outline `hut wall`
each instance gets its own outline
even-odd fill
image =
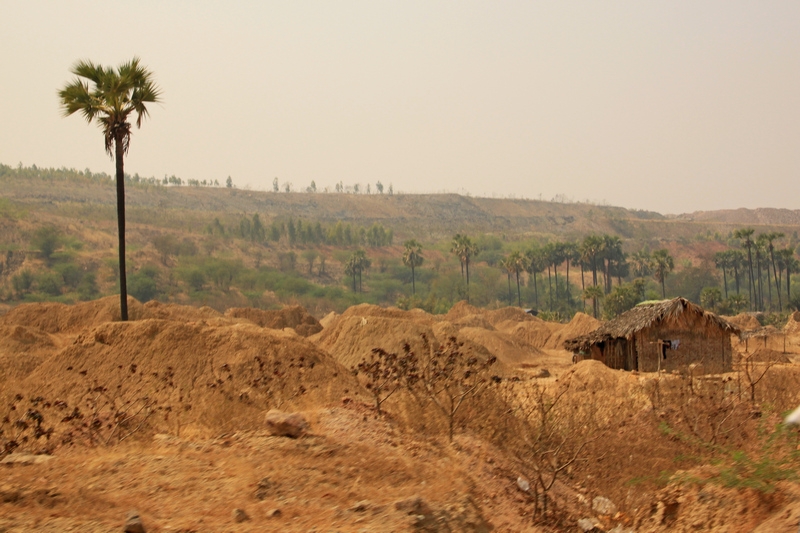
[[[631,370],[635,369],[630,365],[631,357],[631,343],[623,338],[611,339],[602,346],[602,360],[606,366],[614,369]]]
[[[638,356],[639,371],[654,372],[659,369],[667,371],[684,370],[692,363],[702,364],[703,373],[718,373],[732,371],[732,354],[730,334],[716,328],[689,328],[673,325],[663,325],[644,329],[635,334],[635,343]],[[666,359],[663,359],[659,340],[679,340],[680,344],[677,350],[666,349]]]

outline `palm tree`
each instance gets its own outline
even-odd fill
[[[752,228],[741,228],[743,229],[736,230],[733,235],[735,239],[740,239],[743,245],[747,250],[748,262],[749,280],[749,300],[752,308],[753,300],[754,302],[753,293],[755,288],[754,283],[754,277],[752,257],[752,252],[751,250],[754,244],[752,237],[755,230]]]
[[[729,298],[728,297],[727,270],[730,266],[730,256],[729,251],[724,251],[715,253],[714,258],[715,266],[721,270],[723,274],[724,286],[724,291],[725,299]]]
[[[545,261],[542,249],[535,244],[533,248],[526,250],[525,255],[527,259],[528,266],[527,271],[533,278],[534,285],[535,307],[539,309],[538,294],[538,287],[537,278],[539,273],[544,271],[545,267]]]
[[[744,253],[740,250],[729,250],[727,253],[729,254],[728,257],[730,267],[733,269],[736,288],[736,293],[740,293],[740,276],[739,272],[741,268],[745,262]]]
[[[469,304],[469,283],[470,285],[469,267],[471,258],[479,254],[480,250],[478,246],[472,242],[468,236],[464,235],[456,234],[452,240],[451,253],[452,253],[458,256],[462,266],[462,277],[466,272],[467,301]]]
[[[582,297],[584,300],[591,299],[593,303],[593,315],[596,319],[598,315],[598,301],[604,297],[604,292],[602,288],[596,285],[588,287],[583,291]]]
[[[125,263],[125,204],[124,181],[124,157],[129,149],[132,132],[129,116],[135,112],[137,116],[136,123],[138,129],[148,114],[146,104],[159,102],[160,91],[154,82],[152,73],[141,65],[135,56],[130,62],[121,64],[116,70],[83,60],[76,63],[70,71],[78,77],[58,92],[65,117],[80,112],[88,123],[97,122],[103,132],[106,152],[116,160],[116,177],[119,255],[121,320],[128,321],[126,268]],[[89,81],[94,85],[90,89]]]
[[[581,264],[580,255],[577,242],[565,242],[562,246],[562,251],[566,264],[566,282],[567,304],[571,306],[571,294],[569,282],[569,270],[570,266],[580,266]]]
[[[512,270],[516,276],[516,280],[518,297],[518,306],[521,307],[520,273],[526,271],[528,267],[528,258],[522,253],[518,251],[514,251],[508,256],[507,261],[508,265]]]
[[[786,235],[779,232],[769,232],[763,236],[768,244],[768,249],[772,266],[774,279],[779,306],[778,310],[782,310],[782,300],[780,292],[780,284],[778,280],[778,275],[775,258],[774,240],[782,238]]]
[[[404,252],[402,258],[403,263],[407,266],[411,268],[412,276],[412,295],[415,295],[415,269],[423,264],[424,258],[422,254],[422,246],[417,241],[412,239],[405,242],[404,245]]]
[[[633,253],[630,257],[630,261],[633,271],[633,276],[642,278],[651,274],[652,272],[651,256],[647,248]]]
[[[620,264],[624,259],[621,239],[617,236],[607,235],[603,235],[602,240],[602,257],[605,261],[605,290],[606,294],[610,293],[612,289],[612,263]]]
[[[353,278],[353,292],[363,292],[362,272],[370,268],[371,263],[364,250],[358,250],[352,254],[345,265],[345,273]],[[358,285],[356,282],[358,279]]]
[[[511,276],[514,271],[514,266],[511,260],[511,256],[507,256],[499,261],[498,266],[507,274],[508,300],[510,306],[512,302],[511,285]]]
[[[592,286],[597,286],[597,257],[601,252],[603,244],[603,238],[596,235],[589,235],[584,238],[580,248],[581,255],[587,264],[591,266],[592,272]],[[593,315],[597,318],[598,311],[597,302],[597,298],[592,298],[593,302]]]
[[[674,261],[672,257],[666,249],[655,250],[652,255],[653,261],[653,267],[655,279],[661,283],[662,289],[662,298],[666,298],[665,293],[665,280],[667,276],[674,268]]]
[[[791,296],[790,292],[791,278],[791,273],[797,273],[799,269],[798,261],[794,256],[794,250],[791,246],[785,249],[778,250],[778,253],[782,266],[786,271],[787,306]]]

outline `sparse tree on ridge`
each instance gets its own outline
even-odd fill
[[[404,245],[404,250],[402,258],[403,263],[411,269],[412,275],[412,295],[415,295],[415,269],[423,264],[424,258],[422,254],[422,246],[417,241],[412,239],[405,242]]]
[[[80,112],[89,123],[96,120],[103,131],[106,152],[116,160],[116,177],[119,253],[121,320],[128,321],[127,296],[127,283],[125,259],[125,224],[124,157],[128,151],[133,128],[128,121],[130,115],[135,112],[137,116],[136,123],[137,129],[148,114],[146,104],[160,102],[160,92],[153,79],[152,73],[140,64],[139,58],[135,57],[130,62],[124,63],[116,69],[95,64],[89,61],[79,61],[71,70],[78,77],[58,92],[65,117]],[[90,89],[89,82],[93,84]]]

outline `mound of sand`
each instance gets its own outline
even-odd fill
[[[465,301],[460,301],[453,305],[444,318],[450,322],[454,322],[469,315],[483,314],[484,311],[469,304]]]
[[[186,322],[204,320],[222,317],[221,313],[207,306],[199,307],[167,303],[161,303],[155,300],[144,303],[145,310],[149,311],[149,318]]]
[[[519,307],[505,307],[499,309],[487,311],[483,313],[491,324],[497,328],[499,324],[506,324],[542,320],[527,313]]]
[[[0,385],[4,380],[18,381],[25,377],[45,360],[52,355],[61,347],[57,338],[38,329],[15,325],[10,326],[0,326]]]
[[[440,319],[429,314],[423,310],[417,308],[406,311],[395,307],[385,308],[370,304],[361,304],[350,307],[342,313],[341,317],[370,317],[417,321],[432,324]]]
[[[78,336],[73,344],[60,351],[41,364],[10,392],[39,395],[51,401],[62,400],[70,406],[85,405],[88,390],[101,386],[111,395],[123,398],[149,398],[176,414],[169,418],[163,410],[151,420],[155,430],[174,431],[172,424],[190,425],[215,432],[259,427],[265,409],[283,405],[298,408],[317,407],[337,402],[347,393],[357,393],[359,387],[353,376],[324,353],[297,336],[244,323],[210,326],[203,323],[184,323],[154,319],[105,323]]]
[[[584,313],[578,312],[568,324],[553,331],[553,334],[546,340],[546,347],[552,349],[563,349],[563,344],[565,340],[587,334],[596,329],[600,326],[601,322],[594,318]]]
[[[228,309],[225,313],[225,317],[246,319],[263,328],[276,329],[292,328],[300,335],[306,337],[320,332],[323,328],[321,324],[301,306],[289,306],[280,310],[274,311],[268,311],[252,308],[234,308]]]
[[[582,405],[588,406],[594,411],[597,421],[601,423],[611,420],[618,420],[625,416],[636,414],[649,407],[650,403],[644,391],[640,378],[629,372],[611,369],[601,362],[593,360],[585,360],[576,364],[564,375],[560,379],[560,383],[569,383],[570,389],[569,395],[572,401]]]
[[[779,351],[762,347],[757,349],[749,354],[741,354],[741,359],[756,362],[785,363],[790,363],[791,361],[787,355]]]
[[[553,331],[546,321],[533,317],[534,320],[522,322],[506,322],[497,324],[497,329],[502,332],[506,333],[535,348],[544,348]]]
[[[23,304],[16,307],[0,318],[0,325],[19,325],[39,329],[50,334],[75,334],[85,329],[107,322],[120,320],[119,296],[110,296],[98,300],[69,305],[58,303],[43,303]],[[139,320],[152,317],[149,310],[135,299],[128,296],[128,312],[130,320]]]
[[[493,331],[495,329],[483,314],[470,314],[451,321],[451,324],[457,328],[481,328],[485,330]]]
[[[723,316],[722,318],[740,328],[743,332],[760,328],[761,325],[754,315],[745,313],[741,313],[735,316]]]
[[[500,362],[509,367],[517,367],[526,363],[531,364],[543,355],[539,349],[519,341],[514,336],[477,327],[466,327],[459,330],[457,338],[462,341],[471,343],[481,347],[488,353],[495,356]]]
[[[345,312],[319,334],[311,338],[321,349],[328,352],[341,364],[348,368],[354,367],[363,359],[369,356],[374,348],[380,348],[388,352],[400,353],[404,344],[409,343],[414,351],[423,349],[422,334],[426,336],[433,345],[437,345],[437,338],[429,324],[412,320],[374,316],[354,316]]]
[[[784,327],[784,332],[788,335],[800,335],[800,311],[796,311],[790,315],[786,324]]]
[[[337,312],[331,311],[326,315],[319,321],[321,326],[325,328],[329,327],[331,323],[333,323],[339,315]]]

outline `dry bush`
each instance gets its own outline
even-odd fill
[[[517,381],[508,379],[501,388],[508,407],[509,421],[518,432],[515,438],[507,440],[505,445],[516,457],[530,481],[529,485],[534,519],[538,521],[553,521],[558,513],[552,507],[549,493],[559,478],[578,462],[586,459],[586,446],[594,440],[599,424],[592,406],[581,401],[580,395],[571,394],[573,385],[573,374],[569,373],[556,383],[544,383],[537,380]]]

